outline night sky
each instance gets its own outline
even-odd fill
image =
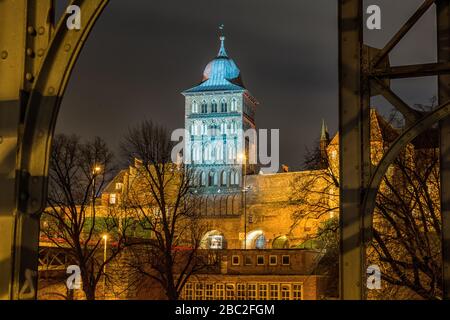
[[[338,122],[338,83],[337,0],[229,0],[225,1],[209,0],[155,1],[133,0],[112,0],[98,22],[84,49],[73,74],[62,105],[56,132],[73,133],[89,138],[97,135],[105,139],[113,150],[117,150],[119,141],[129,128],[145,118],[154,120],[172,129],[184,127],[184,100],[180,92],[199,83],[205,66],[218,53],[218,25],[225,24],[226,45],[229,56],[237,63],[247,88],[261,103],[257,112],[256,122],[258,128],[280,128],[280,162],[296,170],[301,167],[306,147],[311,147],[319,137],[321,118],[325,119],[332,135],[336,133]],[[436,61],[434,13],[432,8],[391,55],[391,65],[431,62]],[[422,0],[382,1],[366,1],[366,5],[377,4],[382,8],[382,31],[366,31],[367,43],[381,48],[422,2]],[[393,81],[393,88],[406,102],[426,104],[436,91],[436,78]],[[386,113],[391,109],[382,98],[375,97],[373,103]]]

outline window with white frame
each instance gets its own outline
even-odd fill
[[[269,265],[273,266],[277,265],[277,256],[275,255],[270,255],[269,258]]]
[[[207,282],[206,284],[205,282],[205,300],[214,300],[214,283]]]
[[[240,265],[240,256],[236,255],[233,255],[232,258],[232,265],[236,266],[239,265]]]
[[[280,284],[278,283],[270,283],[269,286],[269,299],[272,300],[279,300],[279,292]]]
[[[184,288],[184,299],[187,300],[193,300],[193,283],[187,282]]]
[[[224,300],[225,298],[225,284],[223,283],[216,283],[216,296],[215,296],[217,300]]]
[[[281,284],[281,300],[290,300],[291,292],[291,285],[289,284]]]
[[[116,204],[117,198],[116,194],[115,193],[111,193],[109,197],[109,203],[113,205]]]
[[[195,284],[195,288],[194,292],[195,294],[195,300],[203,300],[204,298],[204,292],[203,283],[199,282],[198,282],[196,283]]]
[[[302,300],[302,284],[300,283],[294,283],[292,286],[292,300]]]
[[[268,300],[268,284],[264,283],[259,283],[258,286],[258,290],[259,300]]]
[[[282,265],[290,265],[290,256],[288,255],[283,255],[282,258]]]
[[[258,255],[257,258],[257,265],[259,265],[260,266],[265,264],[265,257],[262,255]]]
[[[237,283],[236,298],[238,300],[245,300],[246,298],[246,284],[244,283]]]
[[[233,283],[226,283],[225,288],[225,299],[228,300],[235,300],[235,284]]]
[[[247,299],[250,300],[256,300],[257,298],[257,284],[255,283],[249,283],[247,286]]]

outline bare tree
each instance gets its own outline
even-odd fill
[[[431,130],[417,139],[395,160],[384,178],[377,197],[374,218],[374,238],[367,250],[369,263],[378,264],[382,272],[382,277],[389,288],[378,295],[372,293],[371,297],[382,298],[420,297],[426,299],[436,299],[442,296],[440,244],[441,223],[439,201],[440,186],[438,156],[435,131]],[[332,158],[326,153],[327,168],[320,167],[324,160],[320,157],[321,153],[316,151],[309,152],[306,163],[312,171],[307,175],[298,179],[295,183],[291,200],[299,206],[294,215],[295,224],[306,218],[328,219],[328,213],[339,211],[339,165],[336,153]],[[390,141],[382,140],[377,148],[372,145],[372,159],[380,159],[389,146]],[[330,263],[329,268],[335,268],[335,263]],[[390,294],[402,294],[396,297]]]
[[[185,284],[191,275],[203,267],[202,256],[199,251],[203,229],[199,215],[195,209],[191,187],[194,176],[193,171],[182,164],[176,164],[171,161],[171,155],[174,144],[170,139],[169,132],[164,128],[149,121],[143,121],[139,126],[130,129],[122,145],[123,152],[133,169],[134,174],[129,177],[129,184],[124,199],[124,206],[128,212],[133,214],[139,222],[141,227],[149,232],[149,239],[134,247],[132,251],[133,256],[130,260],[130,266],[138,275],[155,281],[162,286],[168,299],[177,301]]]
[[[111,262],[127,245],[127,238],[126,233],[129,226],[128,220],[116,211],[109,209],[98,212],[96,201],[100,195],[101,191],[114,172],[112,160],[113,156],[105,142],[98,138],[83,144],[77,136],[57,135],[53,141],[49,173],[49,186],[48,205],[43,215],[41,231],[44,237],[58,247],[65,249],[71,263],[78,265],[81,271],[82,287],[87,300],[95,300],[97,285],[104,274],[105,265]],[[110,244],[107,256],[104,260],[103,253],[102,240],[105,235]]]

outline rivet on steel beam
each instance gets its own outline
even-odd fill
[[[45,28],[43,27],[39,27],[38,32],[39,35],[41,35],[45,34]]]
[[[71,47],[71,45],[70,44],[66,44],[64,47],[64,49],[66,52],[70,51]]]
[[[53,87],[49,87],[48,92],[50,95],[54,94],[55,90]]]
[[[26,50],[26,54],[30,57],[34,57],[34,53],[33,49],[29,48]]]
[[[0,55],[3,60],[5,60],[8,56],[8,52],[5,50],[1,52],[1,55]]]
[[[36,30],[33,28],[35,27],[29,26],[27,29],[28,34],[31,35],[36,35]]]
[[[27,81],[32,82],[34,80],[34,76],[30,73],[26,73],[26,80],[29,80]]]
[[[43,56],[45,52],[45,50],[43,49],[38,49],[37,54],[39,57]]]

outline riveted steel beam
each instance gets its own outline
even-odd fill
[[[2,0],[0,4],[0,27],[2,27],[2,13],[8,18],[0,32],[5,31],[9,42],[0,37],[0,54],[4,43],[16,43],[15,51],[20,58],[15,57],[6,67],[0,63],[0,79],[20,79],[21,85],[11,85],[10,91],[16,94],[19,107],[15,117],[8,108],[4,121],[15,135],[13,141],[9,143],[13,160],[8,160],[9,164],[15,163],[8,171],[9,183],[0,173],[0,185],[10,195],[8,205],[3,205],[0,201],[0,214],[6,218],[0,221],[0,229],[11,234],[10,240],[0,243],[0,272],[0,288],[0,299],[34,299],[36,295],[38,250],[39,238],[39,219],[46,202],[49,153],[59,107],[71,73],[81,49],[99,16],[109,1],[105,0],[73,0],[70,4],[80,6],[82,15],[82,30],[67,30],[66,23],[69,14],[63,15],[55,31],[53,26],[54,9],[52,0],[35,1],[23,0]],[[0,113],[3,105],[11,105],[10,101],[3,98],[3,92],[0,86]],[[22,13],[20,28],[14,31],[19,20],[11,18]],[[8,68],[9,74],[3,72]]]
[[[363,45],[362,0],[339,0],[339,81],[340,85],[339,96],[339,137],[340,151],[339,155],[340,181],[340,273],[340,298],[347,300],[361,299],[363,295],[362,280],[363,276],[362,272],[364,263],[364,251],[362,247],[362,217],[360,213],[361,195],[364,175],[363,170],[365,157],[363,153],[368,149],[363,147],[364,135],[368,127],[363,132],[363,122],[366,117],[365,110],[366,104],[363,83]]]
[[[443,290],[443,299],[450,300],[450,116],[440,121],[439,125],[440,137],[440,179],[441,195],[442,238],[442,250]],[[444,64],[450,64],[450,2],[447,0],[438,0],[436,4],[438,55],[438,62]],[[439,103],[446,101],[450,101],[450,75],[439,75],[438,80],[438,89]]]
[[[5,0],[0,2],[0,233],[1,237],[0,246],[0,300],[9,299],[11,291],[11,283],[13,268],[13,257],[12,253],[14,246],[13,240],[16,206],[16,178],[17,146],[19,139],[19,135],[21,115],[25,105],[27,95],[24,90],[25,72],[24,62],[26,58],[25,44],[27,40],[27,20],[28,0]]]
[[[450,63],[446,62],[441,62],[439,63],[434,63],[411,65],[399,66],[395,66],[387,68],[379,69],[375,69],[371,75],[371,77],[382,79],[386,78],[391,79],[411,78],[415,77],[419,77],[434,76],[442,74],[450,74]]]

